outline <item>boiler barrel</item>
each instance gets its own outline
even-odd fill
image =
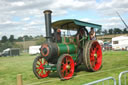
[[[66,54],[72,54],[77,53],[77,46],[73,44],[57,44],[58,48],[58,56],[65,53]]]
[[[73,44],[66,44],[58,43],[60,44],[54,43],[44,43],[41,48],[41,53],[43,57],[46,57],[44,58],[51,61],[53,58],[56,58],[63,54],[70,54],[68,55],[73,54],[77,54],[77,45]]]

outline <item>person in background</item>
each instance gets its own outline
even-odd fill
[[[92,40],[96,40],[94,28],[92,26],[91,29],[89,33],[91,41]]]
[[[59,29],[57,29],[57,42],[61,42],[61,30]]]

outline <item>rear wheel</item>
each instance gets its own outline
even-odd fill
[[[100,69],[102,62],[102,50],[100,44],[95,40],[90,40],[92,41],[88,41],[86,45],[85,43],[85,47],[83,51],[83,61],[85,65],[87,71],[98,71]]]
[[[74,62],[71,56],[66,54],[63,55],[59,57],[61,58],[58,59],[57,66],[57,71],[61,79],[63,80],[72,78],[72,77],[74,73]]]
[[[44,64],[45,65],[49,64],[48,63],[42,56],[37,56],[34,61],[33,64],[33,71],[35,75],[38,79],[47,77],[49,75],[50,71],[45,70]]]

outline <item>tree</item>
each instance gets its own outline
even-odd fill
[[[36,42],[37,45],[41,45],[45,40],[45,38],[41,36],[40,37]]]
[[[99,29],[95,32],[100,35],[102,31],[103,30]]]
[[[32,40],[34,38],[32,36],[24,35],[23,38],[27,41]]]
[[[113,34],[113,29],[109,29],[108,33],[109,31],[109,34]]]
[[[123,33],[128,33],[127,28],[124,28],[123,31]]]
[[[5,36],[3,36],[1,42],[4,43],[8,41],[7,37]]]
[[[14,41],[14,35],[10,35],[9,41],[12,42]]]
[[[2,48],[2,43],[0,43],[0,52],[2,52],[1,46]]]
[[[23,37],[18,37],[17,41],[23,41]]]
[[[113,33],[116,34],[121,34],[122,32],[122,30],[118,28],[114,28],[114,29]]]
[[[105,30],[101,32],[106,35],[108,34],[106,33],[108,33],[106,29]]]

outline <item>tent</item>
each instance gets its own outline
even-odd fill
[[[3,49],[2,56],[19,56],[20,54],[20,49],[18,48],[8,48],[4,50]]]
[[[113,50],[126,50],[126,47],[128,47],[128,36],[120,36],[112,38],[112,46]]]
[[[38,46],[30,46],[29,49],[29,54],[31,54],[31,55],[40,53],[40,50],[38,50],[42,47],[40,45]]]

